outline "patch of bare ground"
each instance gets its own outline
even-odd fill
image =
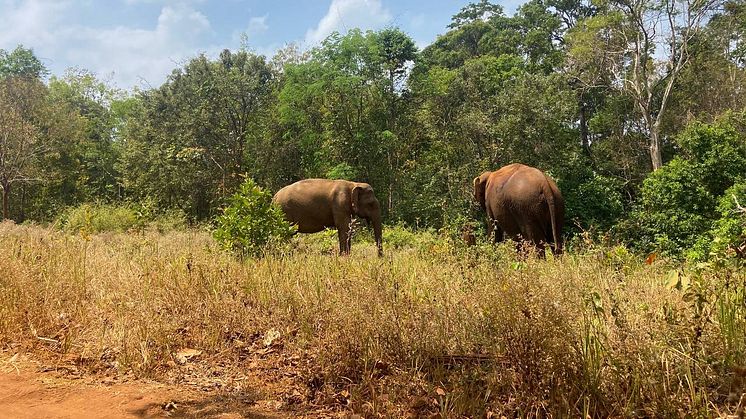
[[[239,368],[234,364],[217,360],[215,356],[208,358],[191,357],[182,365],[173,364],[159,374],[159,379],[141,379],[129,374],[94,367],[89,361],[74,357],[41,359],[33,355],[16,354],[10,357],[4,354],[0,356],[0,417],[19,418],[78,418],[82,417],[115,418],[191,417],[230,418],[333,417],[345,417],[341,413],[323,409],[301,408],[302,386],[293,380],[296,375],[290,367],[280,370],[279,365],[289,366],[295,361],[278,356],[253,359],[248,362],[248,368]]]

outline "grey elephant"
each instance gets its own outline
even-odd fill
[[[373,229],[379,257],[383,255],[382,236],[381,207],[375,196],[372,188],[369,184],[340,180],[314,179],[307,179],[296,182],[281,189],[274,195],[273,200],[283,211],[286,219],[297,226],[298,232],[303,233],[312,233],[321,231],[325,228],[337,228],[340,254],[349,254],[351,245],[350,240],[351,221],[354,216],[365,219]]]
[[[515,240],[523,239],[532,243],[543,256],[545,243],[553,243],[553,251],[558,254],[562,252],[562,230],[564,218],[564,200],[555,182],[540,170],[523,164],[514,163],[494,171],[485,172],[474,179],[474,197],[488,216],[488,234],[494,233],[495,242],[502,241],[504,233]]]

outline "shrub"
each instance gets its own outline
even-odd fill
[[[641,187],[641,198],[630,213],[629,217],[617,226],[616,230],[620,235],[633,249],[644,252],[659,251],[669,255],[679,255],[694,244],[698,236],[707,230],[711,223],[716,201],[699,179],[700,168],[698,164],[677,157],[660,169],[650,174]]]
[[[294,234],[295,228],[286,221],[281,210],[271,202],[271,196],[269,192],[256,185],[252,179],[247,179],[240,187],[239,191],[229,198],[228,206],[223,210],[223,214],[217,217],[216,221],[217,227],[214,232],[214,236],[224,249],[236,252],[242,256],[258,256],[268,244],[287,240]]]
[[[726,121],[709,125],[698,123],[693,124],[677,140],[683,152],[660,169],[650,174],[643,184],[641,191],[641,197],[628,218],[616,228],[621,237],[634,249],[649,252],[656,250],[674,256],[679,256],[694,246],[702,235],[714,228],[726,228],[724,224],[719,227],[714,227],[713,223],[718,219],[718,202],[722,202],[726,189],[734,185],[746,171],[746,140]],[[703,241],[697,244],[695,251],[701,257],[709,252],[707,244]]]
[[[683,153],[684,158],[698,165],[698,176],[703,186],[714,196],[719,196],[746,173],[746,141],[743,136],[737,132],[728,119],[721,122],[709,125],[700,123],[694,123],[681,135],[677,139]]]
[[[121,232],[151,228],[159,232],[165,232],[185,229],[188,225],[186,215],[180,210],[155,211],[150,209],[147,203],[107,204],[94,204],[87,203],[74,207],[70,207],[57,218],[57,223],[60,228],[71,233],[77,233],[92,234],[106,232]]]
[[[433,244],[441,240],[432,230],[427,230],[415,231],[401,225],[395,225],[391,226],[386,226],[383,230],[383,242],[385,247],[393,249],[411,248],[426,249]]]
[[[71,207],[58,218],[58,223],[63,230],[74,233],[80,232],[86,234],[90,234],[104,232],[124,232],[140,225],[140,221],[135,210],[131,206],[121,205],[87,204],[83,204],[76,207]]]
[[[718,207],[720,218],[715,221],[709,233],[702,236],[691,251],[687,254],[688,259],[694,262],[699,262],[711,259],[717,262],[741,262],[746,256],[746,214],[736,207],[736,203],[743,207],[746,203],[746,181],[741,181],[727,190],[720,199]]]
[[[578,228],[585,230],[593,228],[600,232],[607,231],[619,219],[623,212],[622,187],[621,182],[593,171],[589,163],[583,159],[578,158],[570,162],[570,167],[564,169],[556,179],[565,201],[566,222],[564,231],[566,235],[578,232]]]

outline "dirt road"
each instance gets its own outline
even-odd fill
[[[276,418],[290,416],[274,410],[271,401],[257,401],[245,402],[233,397],[195,390],[182,386],[169,386],[147,381],[115,382],[97,381],[90,378],[71,379],[62,377],[56,372],[37,372],[31,365],[20,363],[6,364],[0,370],[0,418],[135,418],[167,417]]]

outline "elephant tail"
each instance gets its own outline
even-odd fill
[[[562,247],[561,236],[558,217],[560,212],[557,207],[557,203],[552,188],[549,183],[549,181],[545,181],[544,186],[544,195],[548,205],[550,215],[552,234],[554,245],[554,251],[557,255],[562,253]]]

